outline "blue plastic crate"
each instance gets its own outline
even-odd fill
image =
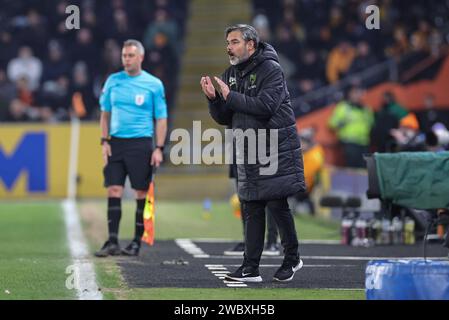
[[[449,300],[449,261],[441,261],[417,259],[409,260],[377,260],[368,262],[365,273],[366,275],[365,288],[367,300]]]

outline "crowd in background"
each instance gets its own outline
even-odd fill
[[[388,91],[384,93],[382,105],[378,112],[373,112],[371,108],[364,103],[362,98],[363,89],[358,86],[352,86],[348,92],[347,97],[338,103],[333,111],[328,123],[330,129],[334,130],[338,139],[344,162],[340,165],[356,168],[366,168],[366,163],[362,156],[375,152],[432,151],[441,151],[449,149],[449,111],[435,109],[434,96],[430,93],[426,95],[423,102],[424,108],[419,111],[409,111],[397,101],[393,93]]]
[[[273,43],[281,58],[281,63],[288,78],[289,91],[294,99],[324,86],[337,84],[339,80],[354,75],[391,58],[398,63],[399,74],[404,74],[417,64],[426,59],[437,62],[449,42],[449,1],[434,0],[424,1],[416,0],[404,1],[382,0],[338,0],[334,1],[318,0],[253,0],[254,14],[253,23],[260,33],[263,40]],[[365,22],[372,12],[366,13],[366,6],[376,4],[380,10],[379,29],[367,29]],[[396,79],[403,82],[433,76],[438,67],[436,62],[433,68],[426,68]],[[367,78],[362,81],[356,77],[352,81],[366,88],[386,80],[388,75],[382,73]]]
[[[172,107],[176,91],[180,57],[183,51],[183,42],[188,11],[188,1],[162,0],[147,1],[143,0],[126,1],[122,0],[101,1],[87,0],[29,0],[25,1],[1,0],[0,25],[0,121],[36,121],[55,122],[69,119],[71,111],[76,112],[81,119],[98,119],[98,98],[103,84],[108,75],[121,69],[121,48],[124,41],[131,38],[142,41],[146,50],[143,68],[161,79],[165,85],[168,107]],[[71,30],[66,27],[66,20],[69,16],[65,9],[70,5],[77,5],[80,9],[80,30]]]
[[[1,0],[0,27],[0,121],[35,121],[54,122],[68,120],[72,111],[82,119],[97,120],[99,115],[98,100],[103,83],[108,75],[121,69],[121,46],[124,40],[131,38],[141,40],[145,47],[144,69],[161,78],[165,86],[169,109],[173,108],[177,89],[180,60],[183,52],[189,1],[163,0],[113,0],[109,1],[81,0],[31,0],[25,1]],[[262,40],[272,43],[279,54],[293,101],[323,86],[338,84],[341,80],[389,59],[397,61],[400,71],[406,71],[426,59],[433,58],[437,62],[428,64],[424,71],[415,73],[406,80],[433,76],[439,57],[443,56],[449,40],[449,0],[405,1],[338,0],[334,1],[316,0],[252,0],[254,16],[252,23],[258,30]],[[434,110],[434,97],[429,94],[422,103],[424,110],[410,116],[406,106],[399,106],[390,92],[386,92],[384,106],[376,115],[362,104],[360,98],[362,90],[384,79],[369,78],[370,82],[355,81],[339,100],[329,123],[343,145],[348,158],[357,162],[345,164],[356,167],[365,165],[360,155],[367,151],[395,151],[407,148],[406,140],[412,136],[421,137],[439,121],[449,128],[448,113]],[[66,7],[72,4],[79,6],[81,15],[81,30],[69,30],[66,26]],[[365,7],[374,3],[380,7],[380,29],[368,30],[365,25],[366,14]],[[360,121],[346,121],[351,117]]]

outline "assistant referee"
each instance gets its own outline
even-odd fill
[[[161,80],[141,69],[144,56],[144,48],[141,42],[132,39],[124,42],[122,50],[122,63],[125,70],[110,75],[106,81],[100,97],[101,115],[100,119],[102,152],[104,163],[104,183],[107,188],[108,200],[107,214],[109,238],[100,250],[94,254],[98,257],[104,257],[121,254],[135,256],[139,254],[141,239],[144,230],[143,215],[146,194],[152,177],[153,166],[158,167],[163,160],[163,151],[167,130],[167,108],[163,84]],[[120,249],[118,240],[119,226],[121,215],[121,200],[123,193],[125,180],[128,175],[136,200],[135,227],[135,237],[126,248]],[[153,143],[154,130],[156,134],[155,148]]]

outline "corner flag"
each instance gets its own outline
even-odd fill
[[[154,180],[150,184],[146,197],[146,200],[143,214],[144,226],[144,232],[142,237],[142,241],[150,245],[154,245],[154,218],[155,220],[154,211]]]

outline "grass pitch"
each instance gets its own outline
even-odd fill
[[[66,237],[63,210],[60,202],[55,201],[24,202],[5,202],[0,205],[0,259],[0,299],[76,299],[76,292],[66,288],[67,277],[66,268],[72,264]],[[359,290],[349,290],[337,291],[333,290],[289,289],[207,289],[161,288],[135,289],[127,286],[114,259],[93,259],[96,268],[97,280],[106,299],[142,299],[199,300],[212,299],[223,300],[246,299],[250,300],[275,299],[364,299],[364,292]],[[156,203],[156,240],[182,238],[221,238],[239,241],[242,237],[242,225],[240,220],[233,216],[229,204],[225,201],[213,203],[210,216],[205,215],[200,202],[165,202],[161,201]],[[107,236],[106,213],[105,201],[85,201],[79,203],[78,209],[91,252],[97,250]],[[337,223],[306,216],[299,216],[295,218],[300,239],[339,239],[339,227]],[[135,201],[124,201],[120,237],[124,239],[133,237]]]

